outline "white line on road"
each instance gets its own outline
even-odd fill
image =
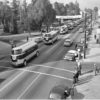
[[[12,83],[24,73],[26,71],[23,71],[19,74],[9,82],[3,86],[0,90],[0,92],[1,92]]]
[[[69,72],[74,73],[74,71],[64,69],[60,68],[55,68],[50,66],[40,65],[36,64],[38,65],[33,66],[35,65],[31,66],[27,66],[30,67],[36,67],[40,66],[41,67],[50,68],[58,70],[66,71]]]
[[[18,100],[25,94],[28,90],[36,81],[40,76],[42,74],[38,74],[37,76],[29,85],[24,91],[17,99]]]
[[[25,69],[20,69],[24,71],[36,73],[49,76],[55,77],[67,80],[73,81],[73,79],[60,76],[56,75],[50,74],[45,73],[36,71],[32,71]]]

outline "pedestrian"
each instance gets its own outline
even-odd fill
[[[94,68],[95,76],[97,75],[97,66],[98,65],[94,64]]]
[[[29,37],[27,35],[27,41],[29,41]]]
[[[77,42],[75,45],[75,50],[77,50]]]
[[[96,38],[96,33],[94,36],[95,40]]]
[[[78,61],[77,64],[77,71],[79,71],[79,75],[81,75],[82,66],[80,61]]]
[[[76,70],[73,76],[73,84],[76,84],[78,82],[79,78],[79,71]]]
[[[100,68],[98,68],[98,67],[95,63],[94,65],[94,69],[95,75],[96,76],[98,72],[99,74]]]
[[[96,39],[96,43],[98,44],[99,43],[99,39]]]

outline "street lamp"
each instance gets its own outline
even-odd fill
[[[92,32],[92,11],[91,13],[91,34]]]

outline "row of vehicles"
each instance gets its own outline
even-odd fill
[[[60,29],[60,34],[64,34],[68,33],[69,30],[71,30],[78,25],[84,20],[82,19],[78,19],[80,20],[73,21],[69,20],[71,21],[67,21],[64,23],[65,24],[61,26]]]
[[[41,40],[39,39],[38,41],[38,37],[36,41],[30,41],[20,46],[12,48],[11,59],[13,65],[17,66],[21,65],[25,65],[26,66],[29,59],[30,59],[35,56],[38,56],[39,55],[38,42],[42,41],[46,44],[52,44],[56,41],[58,40],[59,36],[60,32],[59,34],[59,29],[57,28],[55,29],[52,30],[52,31],[45,33],[42,34],[42,39]],[[73,41],[69,39],[67,39],[66,41],[65,39],[64,46],[69,46],[73,44]],[[66,28],[66,26],[64,26],[62,27]]]

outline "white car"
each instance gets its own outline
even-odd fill
[[[76,59],[77,56],[78,58],[78,52],[75,50],[69,50],[66,54],[63,59],[66,60],[71,61],[75,61]]]
[[[74,50],[69,50],[68,53],[73,54],[76,58],[78,55],[78,51]]]
[[[73,44],[73,40],[72,40],[68,38],[64,41],[64,46],[71,46]]]

